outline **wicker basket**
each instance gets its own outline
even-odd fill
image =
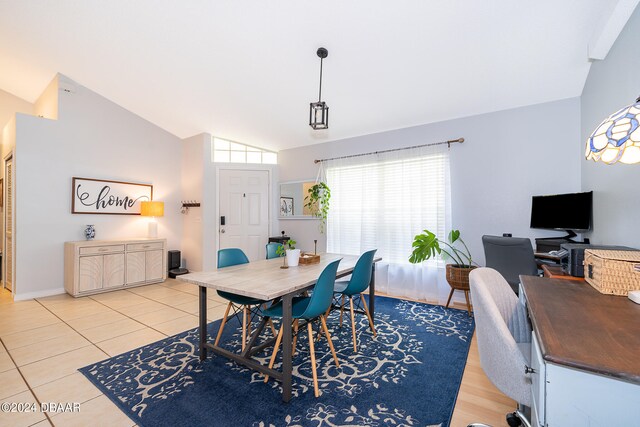
[[[629,291],[640,289],[640,251],[601,250],[587,249],[584,254],[585,280],[593,287],[601,293],[605,294],[627,296]]]
[[[302,253],[299,259],[299,264],[316,264],[320,262],[320,255],[309,253]]]
[[[446,279],[449,284],[453,289],[462,290],[469,290],[469,275],[472,270],[476,268],[475,266],[467,267],[460,267],[456,265],[450,264],[446,264]]]

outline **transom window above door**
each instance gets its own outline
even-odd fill
[[[212,162],[221,163],[239,163],[262,164],[277,164],[277,153],[260,149],[243,144],[227,140],[221,138],[213,137],[212,142]]]

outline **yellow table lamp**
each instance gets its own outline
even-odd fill
[[[151,217],[148,224],[148,238],[157,238],[157,222],[155,218],[164,216],[164,202],[156,201],[149,201],[147,202],[141,202],[141,216]]]

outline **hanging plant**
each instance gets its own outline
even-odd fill
[[[321,161],[320,164],[315,182],[315,184],[308,189],[308,193],[304,199],[304,206],[310,213],[313,216],[320,219],[319,231],[324,234],[329,208],[329,204],[331,196],[331,192],[329,187],[326,183],[326,177],[323,164]]]
[[[308,189],[308,194],[305,198],[305,207],[310,211],[313,216],[318,218],[321,220],[320,227],[320,232],[324,234],[324,231],[329,210],[331,194],[330,189],[326,183],[321,181],[317,183]]]

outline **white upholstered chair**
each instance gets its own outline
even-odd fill
[[[470,287],[474,310],[477,340],[481,366],[492,383],[505,394],[518,402],[518,410],[507,415],[507,423],[511,426],[530,425],[525,415],[525,406],[530,408],[532,400],[530,371],[531,331],[525,308],[520,302],[507,281],[496,270],[489,268],[477,268],[470,273]],[[483,426],[483,424],[472,424],[469,426]]]

